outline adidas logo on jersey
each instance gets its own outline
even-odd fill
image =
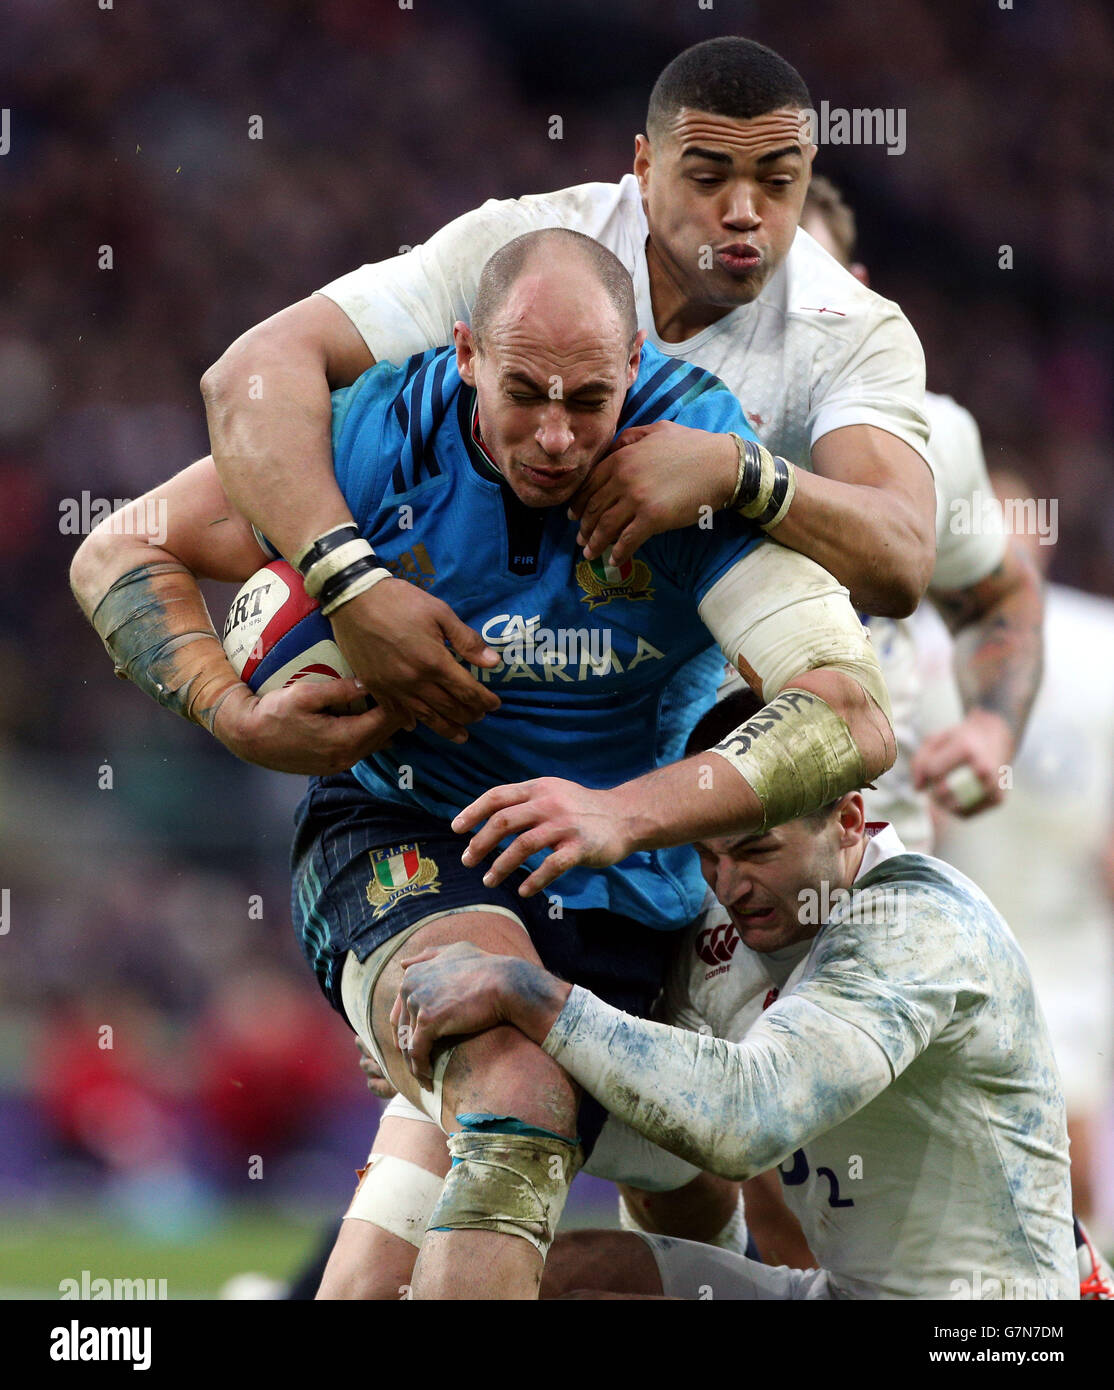
[[[408,551],[404,551],[394,560],[384,560],[383,564],[395,577],[404,579],[424,590],[430,589],[436,576],[435,568],[424,543],[418,542]]]

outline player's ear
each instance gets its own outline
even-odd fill
[[[636,334],[631,347],[628,363],[628,388],[632,386],[638,375],[641,361],[641,351],[647,337],[647,330],[639,330]]]
[[[453,338],[456,351],[456,363],[460,377],[465,384],[471,387],[475,387],[475,375],[474,364],[477,351],[474,336],[469,326],[462,321],[456,321],[453,328]]]
[[[635,152],[633,166],[633,171],[639,183],[641,195],[645,197],[648,191],[648,175],[652,163],[651,146],[647,136],[640,133],[635,136]]]
[[[840,831],[840,849],[850,849],[859,844],[866,832],[865,807],[862,794],[856,791],[848,793],[840,799],[837,809]]]

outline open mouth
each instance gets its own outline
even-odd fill
[[[756,909],[746,912],[742,912],[736,909],[734,913],[739,926],[759,926],[768,924],[773,919],[775,910],[772,906],[764,909]]]

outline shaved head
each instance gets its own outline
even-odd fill
[[[525,307],[512,292],[520,288],[533,308],[539,299],[558,297],[570,308],[598,309],[600,290],[613,315],[615,331],[621,336],[624,348],[630,348],[638,329],[632,277],[617,257],[600,243],[581,233],[562,228],[547,228],[517,236],[491,256],[482,270],[469,324],[478,349],[482,351],[493,327],[508,315],[520,316]],[[610,326],[594,316],[590,321],[606,333]]]
[[[705,40],[683,51],[662,71],[651,93],[647,117],[647,133],[653,141],[665,139],[678,114],[686,109],[715,114],[737,120],[750,120],[788,107],[798,110],[812,107],[808,88],[798,72],[776,52],[756,42],[734,35]]]
[[[494,254],[482,269],[470,325],[460,321],[453,326],[460,379],[476,391],[476,425],[490,461],[526,507],[547,507],[567,503],[614,440],[626,393],[638,375],[644,335],[638,331],[632,279],[619,260],[591,237],[564,229],[541,229],[516,238]]]

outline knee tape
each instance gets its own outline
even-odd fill
[[[372,1154],[345,1216],[370,1223],[420,1248],[426,1230],[443,1188],[444,1180],[439,1176],[408,1160],[387,1154]]]
[[[503,1116],[465,1115],[457,1117],[464,1128],[447,1139],[453,1163],[430,1223],[429,1230],[486,1230],[525,1238],[545,1258],[556,1231],[571,1182],[584,1159],[578,1142]]]

